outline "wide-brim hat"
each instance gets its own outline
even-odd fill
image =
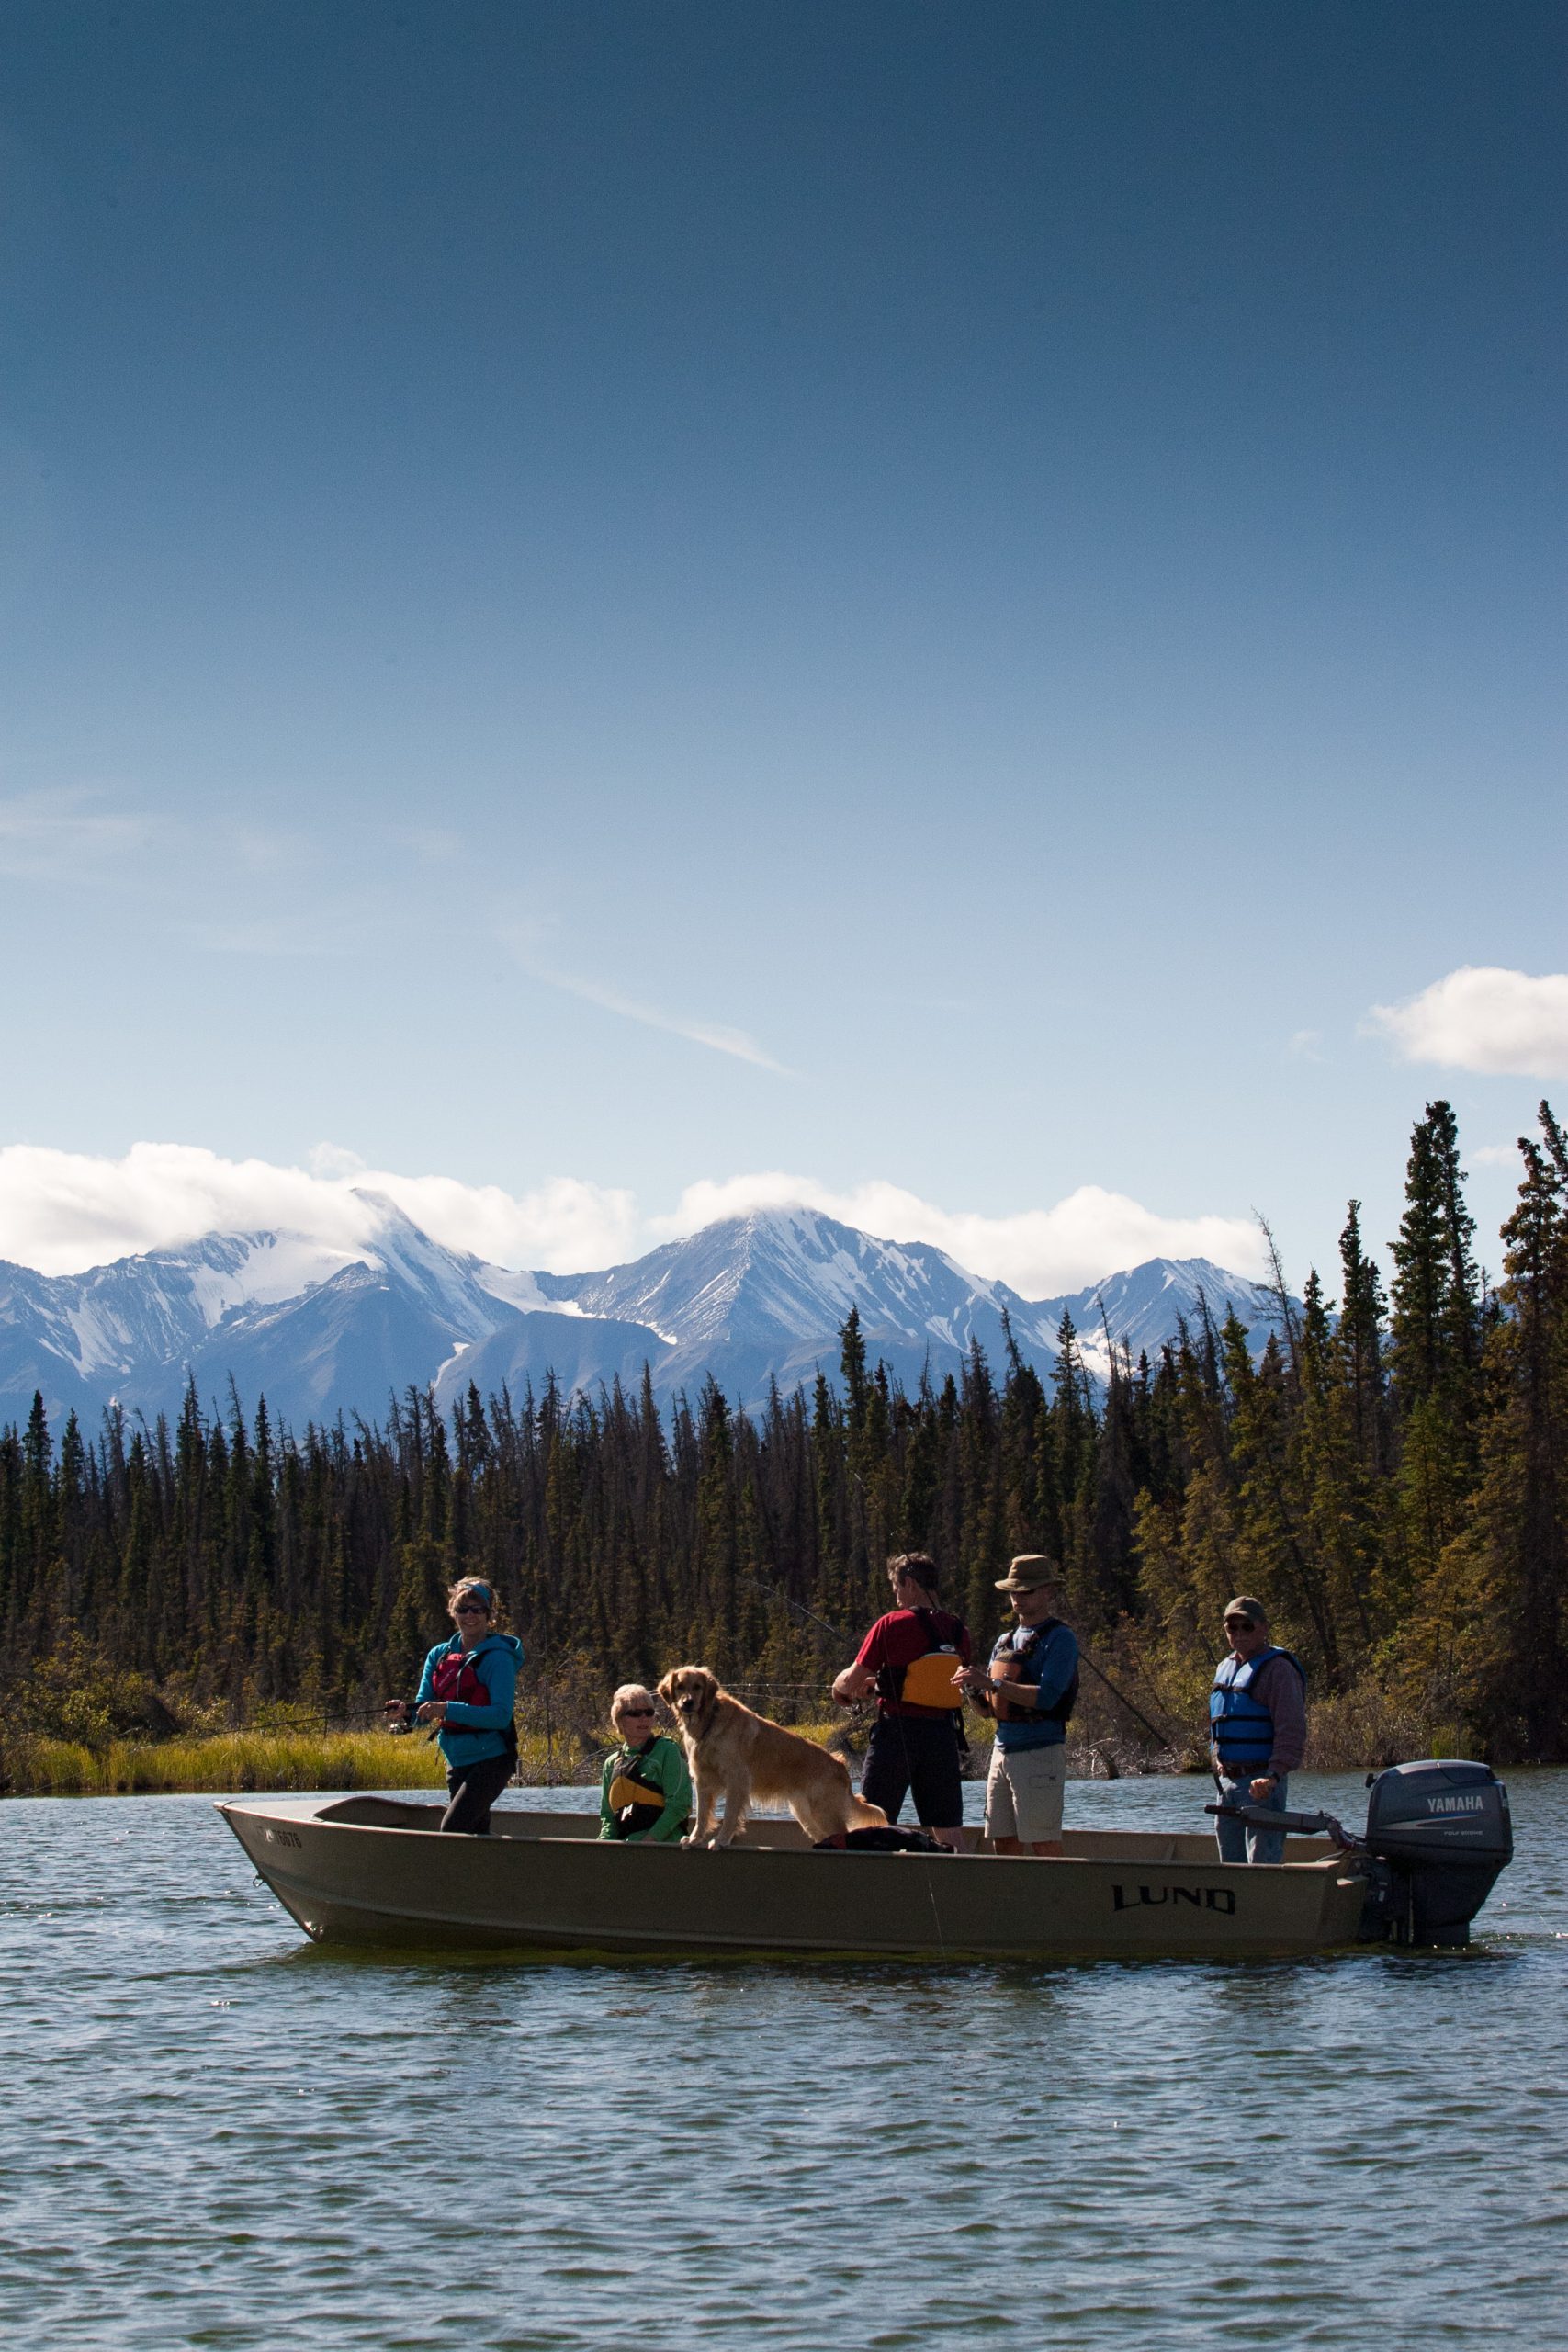
[[[996,1580],[996,1589],[1004,1592],[1019,1592],[1053,1587],[1058,1582],[1060,1572],[1056,1563],[1045,1555],[1021,1555],[1012,1557],[1006,1578]]]

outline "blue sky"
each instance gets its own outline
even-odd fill
[[[629,1249],[697,1186],[797,1175],[842,1205],[892,1184],[985,1238],[1090,1186],[1139,1202],[1178,1244],[1191,1220],[1270,1215],[1293,1272],[1330,1257],[1348,1194],[1363,1194],[1372,1238],[1393,1232],[1409,1125],[1432,1093],[1453,1098],[1493,1231],[1513,1179],[1494,1160],[1568,1066],[1562,791],[1563,19],[1538,6],[828,5],[79,6],[19,0],[0,30],[4,191],[0,775],[0,977],[10,1011],[3,1144],[35,1149],[0,1201],[0,1254],[28,1255],[50,1151],[112,1164],[144,1139],[251,1160],[432,1173],[538,1204],[535,1259],[572,1254],[547,1203],[614,1196]],[[1495,967],[1522,1045],[1473,1018],[1375,1021],[1465,967]],[[989,1271],[1029,1278],[1000,1238]]]

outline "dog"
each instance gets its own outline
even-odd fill
[[[742,1826],[751,1798],[783,1800],[813,1843],[852,1828],[886,1826],[886,1815],[854,1793],[845,1762],[800,1736],[754,1713],[722,1689],[716,1676],[705,1667],[686,1665],[671,1668],[660,1682],[657,1692],[674,1714],[682,1737],[695,1788],[695,1818],[686,1844],[728,1848]],[[715,1806],[721,1792],[725,1800],[722,1822],[710,1838]]]

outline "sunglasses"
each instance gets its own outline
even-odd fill
[[[1257,1622],[1249,1617],[1236,1616],[1229,1616],[1223,1621],[1226,1630],[1235,1629],[1249,1630],[1254,1628]]]
[[[488,1616],[491,1612],[488,1604],[476,1601],[459,1601],[454,1605],[454,1615],[474,1615]]]
[[[627,1706],[620,1710],[623,1719],[641,1717],[652,1717],[656,1711],[650,1706]]]

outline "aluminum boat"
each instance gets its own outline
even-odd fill
[[[1370,1888],[1359,1862],[1326,1838],[1291,1838],[1280,1866],[1224,1865],[1208,1835],[1067,1830],[1063,1859],[998,1856],[985,1845],[967,1855],[814,1849],[792,1819],[753,1816],[729,1849],[653,1847],[601,1840],[597,1814],[497,1810],[488,1838],[441,1835],[435,1804],[374,1795],[230,1800],[218,1806],[258,1873],[309,1937],[320,1944],[483,1948],[564,1955],[732,1957],[754,1955],[1025,1960],[1109,1957],[1241,1957],[1314,1952],[1352,1943],[1361,1933]]]

